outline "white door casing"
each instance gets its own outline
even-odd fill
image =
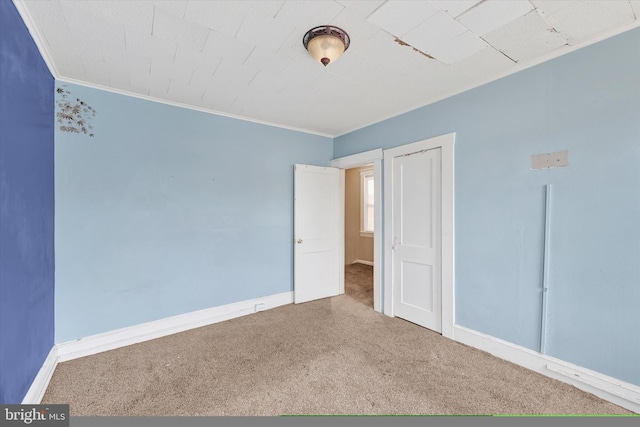
[[[384,153],[385,183],[384,195],[385,213],[384,223],[385,233],[385,266],[384,313],[392,316],[398,316],[442,333],[446,337],[453,337],[454,313],[454,262],[453,149],[455,137],[453,133],[383,151]]]
[[[340,225],[339,186],[339,170],[335,168],[295,164],[294,169],[294,302],[299,303],[337,295],[340,293],[340,273],[341,253],[339,249]]]

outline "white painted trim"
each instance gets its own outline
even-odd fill
[[[52,75],[55,79],[59,79],[60,75],[47,48],[47,44],[44,38],[35,24],[33,19],[23,1],[24,0],[12,0],[15,6],[21,16],[23,21],[36,45],[40,54]]]
[[[382,169],[383,149],[376,149],[331,160],[331,166],[336,167],[341,169],[341,214],[344,222],[344,169],[357,167],[367,165],[373,163],[375,200],[381,202],[374,205],[374,223],[376,224],[374,232],[374,293],[374,310],[382,313],[383,279],[383,274],[384,268],[382,262],[383,258],[382,245],[383,228],[382,217],[382,207],[383,203],[382,194]],[[344,229],[340,236],[340,246],[342,249],[342,256],[344,261]],[[344,270],[341,275],[342,279],[342,285],[344,290]]]
[[[375,149],[372,150],[334,159],[331,162],[331,166],[342,169],[353,168],[360,166],[364,166],[373,163],[377,160],[381,160],[383,157],[383,149]]]
[[[359,203],[360,211],[360,237],[373,237],[373,232],[369,231],[364,231],[365,229],[364,224],[365,226],[365,180],[369,177],[373,180],[373,167],[360,170],[360,189],[359,193],[360,197],[360,205]],[[374,218],[374,224],[375,222],[375,216]],[[374,206],[375,209],[375,203]]]
[[[383,227],[385,231],[385,242],[393,242],[391,221],[393,217],[393,203],[391,199],[393,182],[393,157],[436,148],[441,148],[441,178],[442,192],[441,196],[442,206],[441,218],[442,222],[441,232],[442,270],[442,335],[449,338],[453,337],[455,321],[455,203],[455,186],[454,182],[455,172],[454,147],[455,143],[455,133],[449,133],[424,140],[384,150],[384,168],[385,172],[384,189],[385,198],[384,203],[385,223]],[[384,255],[385,285],[384,299],[385,303],[384,314],[394,317],[393,296],[393,283],[392,254],[391,243],[385,245]]]
[[[21,404],[28,405],[32,405],[40,403],[44,395],[58,363],[58,351],[57,346],[54,345],[46,358],[23,399]]]
[[[332,135],[324,133],[277,123],[263,120],[255,119],[247,117],[191,105],[158,98],[125,90],[109,87],[93,83],[89,83],[71,78],[60,76],[57,80],[63,83],[69,83],[80,86],[96,89],[121,95],[181,108],[192,110],[205,113],[239,120],[258,124],[298,132],[325,137],[333,139]]]
[[[292,303],[293,299],[292,291],[284,293],[253,299],[192,312],[115,330],[63,343],[57,345],[57,362],[62,362],[146,341],[235,318],[260,311]]]
[[[339,169],[339,215],[342,219],[339,223],[339,242],[338,242],[340,258],[341,262],[339,264],[339,294],[345,294],[345,267],[344,265],[346,260],[344,239],[345,233],[345,221],[344,219],[346,214],[345,201],[345,186],[346,181],[344,169]]]
[[[640,413],[640,387],[570,363],[529,349],[489,335],[484,334],[455,324],[454,331],[454,340],[487,352],[497,357],[524,367],[549,377],[562,381],[634,412]]]
[[[383,179],[382,150],[380,150],[380,158],[374,161],[374,199],[380,202],[375,204],[374,211],[374,290],[373,294],[374,300],[374,310],[382,313],[383,293],[384,286],[383,277],[384,270],[383,253],[383,233],[384,229],[383,216],[384,197],[383,194]]]
[[[357,259],[353,261],[352,264],[356,264],[356,263],[370,266],[374,266],[374,262],[365,260],[364,260]]]

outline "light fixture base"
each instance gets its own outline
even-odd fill
[[[311,56],[325,66],[330,63],[338,59],[348,48],[350,44],[350,36],[341,28],[329,25],[321,25],[313,28],[306,33],[303,38],[303,44]]]

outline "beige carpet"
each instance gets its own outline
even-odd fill
[[[624,409],[560,382],[548,378],[453,341],[403,320],[382,315],[346,295],[297,305],[289,305],[178,334],[59,364],[43,400],[44,404],[69,403],[71,415],[270,415],[293,414],[487,414],[500,413],[523,414],[587,414],[629,413]]]
[[[345,265],[345,293],[363,304],[373,308],[373,266],[357,263],[355,264]]]

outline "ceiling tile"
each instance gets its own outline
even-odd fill
[[[54,40],[61,38],[68,37],[69,31],[62,11],[58,2],[46,2],[30,0],[22,0],[27,7],[32,18],[35,22],[43,35],[48,46],[53,48],[57,47]]]
[[[446,64],[452,64],[460,61],[488,47],[488,44],[479,37],[470,31],[466,31],[466,32],[440,46],[433,49],[429,52],[437,59]]]
[[[465,80],[471,80],[470,85],[484,81],[493,75],[502,73],[511,68],[517,66],[514,62],[495,49],[490,47],[479,52],[453,65],[448,68],[449,72],[460,72],[460,74],[466,76]]]
[[[294,26],[284,25],[276,25],[275,19],[256,9],[250,8],[236,36],[237,39],[245,43],[264,47],[275,51],[282,46],[290,35],[294,30]]]
[[[149,88],[152,96],[161,96],[168,90],[169,84],[169,78],[167,74],[161,71],[158,71],[146,73],[141,70],[130,72],[130,83],[135,86]]]
[[[159,8],[155,8],[154,19],[152,35],[171,41],[174,41],[195,50],[202,51],[206,41],[209,32],[207,28],[203,26],[175,16]]]
[[[195,70],[193,63],[185,62],[164,63],[152,60],[150,68],[152,74],[159,74],[167,76],[172,80],[176,80],[185,83],[189,83]]]
[[[539,12],[549,24],[573,45],[580,43],[588,39],[607,32],[619,27],[630,24],[637,18],[629,1],[582,1],[578,2],[566,1],[532,1],[537,7]]]
[[[192,0],[187,3],[187,8],[185,14],[185,19],[234,38],[235,37],[243,22],[250,7],[250,3],[243,1],[216,1]]]
[[[157,8],[161,9],[179,18],[184,18],[187,6],[187,2],[183,0],[148,0],[149,3]]]
[[[471,31],[478,35],[483,35],[500,27],[524,15],[533,10],[533,6],[529,1],[513,0],[508,1],[494,0],[486,0],[457,18],[459,21]]]
[[[115,67],[129,70],[130,71],[143,72],[150,73],[151,63],[150,59],[140,56],[132,54],[128,51],[115,50],[103,49],[103,57],[105,64],[111,67]]]
[[[87,14],[64,5],[62,5],[61,9],[70,32],[80,37],[86,37],[90,34],[92,40],[106,47],[116,49],[125,49],[125,25],[114,23],[88,15]]]
[[[274,18],[282,7],[285,2],[284,0],[254,0],[248,1],[246,2],[249,3],[249,6],[258,10],[273,18]]]
[[[242,64],[244,65],[270,72],[277,75],[282,74],[293,60],[291,57],[259,46],[256,46]]]
[[[214,77],[214,73],[204,72],[196,68],[190,80],[189,84],[195,87],[207,88],[213,85]]]
[[[430,1],[430,3],[434,5],[446,13],[453,17],[457,17],[472,7],[476,5],[483,0],[439,0],[437,1]]]
[[[357,49],[359,45],[374,36],[380,29],[357,12],[352,9],[346,8],[330,22],[331,25],[335,25],[345,30],[350,36],[351,40],[351,44],[350,48],[352,51]]]
[[[178,46],[173,64],[189,64],[189,67],[194,70],[198,70],[204,73],[213,74],[216,70],[220,63],[222,58],[221,56],[207,55],[182,46]]]
[[[561,47],[567,44],[567,40],[563,38],[560,34],[552,30],[551,26],[542,18],[538,12],[534,10],[523,17],[517,19],[506,25],[483,36],[484,40],[513,59],[519,62],[523,62],[536,58]]]
[[[259,70],[257,68],[239,64],[223,59],[217,69],[214,75],[215,80],[222,83],[230,82],[232,81],[241,86],[246,85],[255,77]]]
[[[285,41],[279,48],[277,51],[280,54],[293,58],[300,59],[305,58],[303,59],[311,58],[308,54],[302,42],[305,31],[300,29],[296,29],[291,33]]]
[[[640,0],[630,0],[629,2],[634,12],[634,13],[636,20],[640,20]]]
[[[224,58],[239,63],[243,63],[255,47],[253,44],[250,44],[240,41],[225,34],[210,30],[204,47],[202,53],[205,55],[220,58]]]
[[[249,85],[251,89],[258,91],[259,96],[264,96],[265,93],[277,93],[283,90],[287,86],[289,82],[287,78],[281,74],[276,73],[269,71],[261,70],[251,81]]]
[[[425,1],[411,1],[389,0],[381,6],[367,18],[369,21],[397,37],[401,38],[427,19],[437,13],[440,10]]]
[[[412,46],[430,55],[433,50],[438,48],[453,39],[463,34],[469,30],[442,11],[440,11],[434,15],[405,35],[402,40],[408,43]]]
[[[99,50],[87,51],[83,53],[82,58],[85,68],[85,72],[89,75],[96,75],[100,73],[104,66],[104,58],[102,53],[102,49]]]
[[[125,35],[127,51],[134,55],[163,62],[173,62],[178,46],[177,42],[142,33],[128,26],[125,30]]]
[[[183,102],[188,104],[192,104],[196,101],[202,98],[206,89],[194,86],[177,81],[171,79],[167,92],[170,97],[174,100],[178,102]]]
[[[334,1],[310,1],[290,0],[285,2],[275,17],[275,23],[284,27],[301,29],[305,32],[310,29],[317,26],[329,24],[345,7]]]
[[[56,66],[59,73],[64,76],[71,78],[76,78],[81,79],[82,77],[86,77],[86,72],[82,58],[82,53],[77,53],[70,49],[61,48],[57,47],[51,49],[51,53],[57,58]]]
[[[153,4],[147,2],[133,1],[118,3],[111,0],[72,1],[66,0],[62,0],[60,4],[97,19],[107,21],[118,24],[135,27],[141,31],[150,34],[152,26],[154,9]]]
[[[347,9],[352,11],[356,13],[360,16],[364,18],[368,17],[372,13],[386,1],[384,0],[335,0],[342,5]]]

